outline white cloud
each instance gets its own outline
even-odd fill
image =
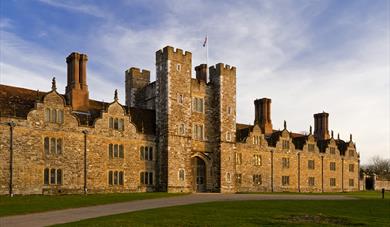
[[[91,98],[108,101],[112,99],[114,89],[119,88],[121,102],[124,103],[124,70],[132,66],[149,69],[154,75],[155,51],[167,45],[175,46],[193,53],[193,66],[205,62],[204,49],[201,45],[206,31],[209,37],[209,63],[223,62],[237,67],[237,120],[243,123],[252,123],[254,118],[253,103],[254,98],[268,97],[272,99],[272,114],[274,129],[282,128],[283,120],[287,120],[288,128],[296,132],[307,131],[313,120],[313,114],[324,110],[330,112],[330,127],[341,134],[342,138],[347,139],[352,131],[364,163],[371,156],[376,155],[389,156],[389,103],[389,54],[388,31],[377,24],[384,19],[377,15],[372,15],[364,21],[358,21],[359,16],[347,14],[339,18],[335,24],[329,24],[317,33],[313,32],[313,21],[327,9],[327,2],[321,1],[284,2],[272,1],[262,1],[251,4],[238,2],[230,3],[212,3],[201,1],[192,1],[184,4],[180,1],[170,1],[164,5],[166,12],[159,12],[158,18],[150,14],[151,20],[158,20],[159,27],[135,28],[113,16],[88,34],[85,50],[89,56],[88,78]],[[66,84],[64,57],[57,54],[63,50],[49,50],[9,35],[8,40],[18,40],[17,44],[6,43],[7,57],[2,59],[2,75],[6,75],[6,79],[1,80],[20,86],[40,88],[41,82],[26,85],[25,79],[16,75],[24,74],[21,70],[30,71],[34,77],[43,77],[47,79],[50,74],[63,75],[59,80],[62,85]],[[85,4],[75,9],[74,4],[47,0],[41,0],[48,4],[70,10],[102,17],[116,14],[107,10]],[[334,31],[339,25],[344,29],[355,29],[361,33],[347,34],[347,40],[341,40],[328,48],[323,48],[327,43],[319,43],[319,37]],[[49,88],[51,80],[44,86]]]

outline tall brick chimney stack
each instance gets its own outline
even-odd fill
[[[259,125],[261,129],[264,134],[270,134],[274,131],[272,130],[271,111],[271,99],[265,98],[261,98],[263,99],[257,99],[254,101],[255,109],[255,124]]]
[[[200,65],[195,67],[196,75],[196,79],[198,80],[205,81],[203,82],[207,83],[207,64],[202,64]]]
[[[314,114],[314,133],[315,137],[319,140],[323,140],[328,139],[330,138],[329,134],[328,125],[328,120],[329,114],[324,112],[320,113]]]
[[[67,78],[66,95],[68,103],[72,106],[73,110],[80,111],[88,111],[89,103],[89,94],[87,82],[86,71],[86,66],[88,59],[87,55],[73,52],[66,58],[67,66]]]

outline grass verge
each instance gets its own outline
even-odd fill
[[[81,207],[99,205],[136,200],[151,199],[165,197],[169,197],[181,195],[186,195],[183,193],[161,193],[158,192],[154,193],[125,193],[103,194],[77,195],[60,195],[54,196],[32,195],[8,197],[9,196],[0,196],[0,217],[5,216],[22,214],[47,211]]]

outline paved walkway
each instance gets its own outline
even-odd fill
[[[231,194],[203,193],[201,194],[192,194],[184,196],[165,198],[132,201],[112,204],[95,206],[80,208],[76,208],[32,214],[11,216],[0,218],[0,226],[3,227],[9,226],[16,227],[29,226],[27,227],[44,226],[77,221],[85,219],[142,210],[165,207],[216,201],[257,200],[350,200],[355,198],[338,195],[305,195],[293,194],[289,195],[281,194]]]

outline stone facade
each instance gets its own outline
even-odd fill
[[[271,118],[271,99],[255,100],[255,119],[253,125],[236,124],[236,68],[220,63],[209,68],[205,64],[195,67],[197,78],[192,78],[192,56],[190,52],[185,52],[168,46],[156,52],[156,81],[150,83],[150,71],[131,68],[125,72],[126,105],[120,105],[116,91],[113,102],[105,103],[89,99],[86,71],[87,55],[74,53],[67,58],[68,68],[68,84],[64,95],[57,93],[54,79],[51,91],[42,92],[8,86],[0,84],[0,129],[1,133],[0,150],[0,194],[35,194],[162,191],[175,192],[221,192],[225,193],[267,191],[325,192],[340,191],[355,191],[359,189],[359,156],[352,138],[347,142],[328,134],[328,113],[315,114],[315,132],[304,135],[288,131],[286,123],[283,130],[273,130]]]

